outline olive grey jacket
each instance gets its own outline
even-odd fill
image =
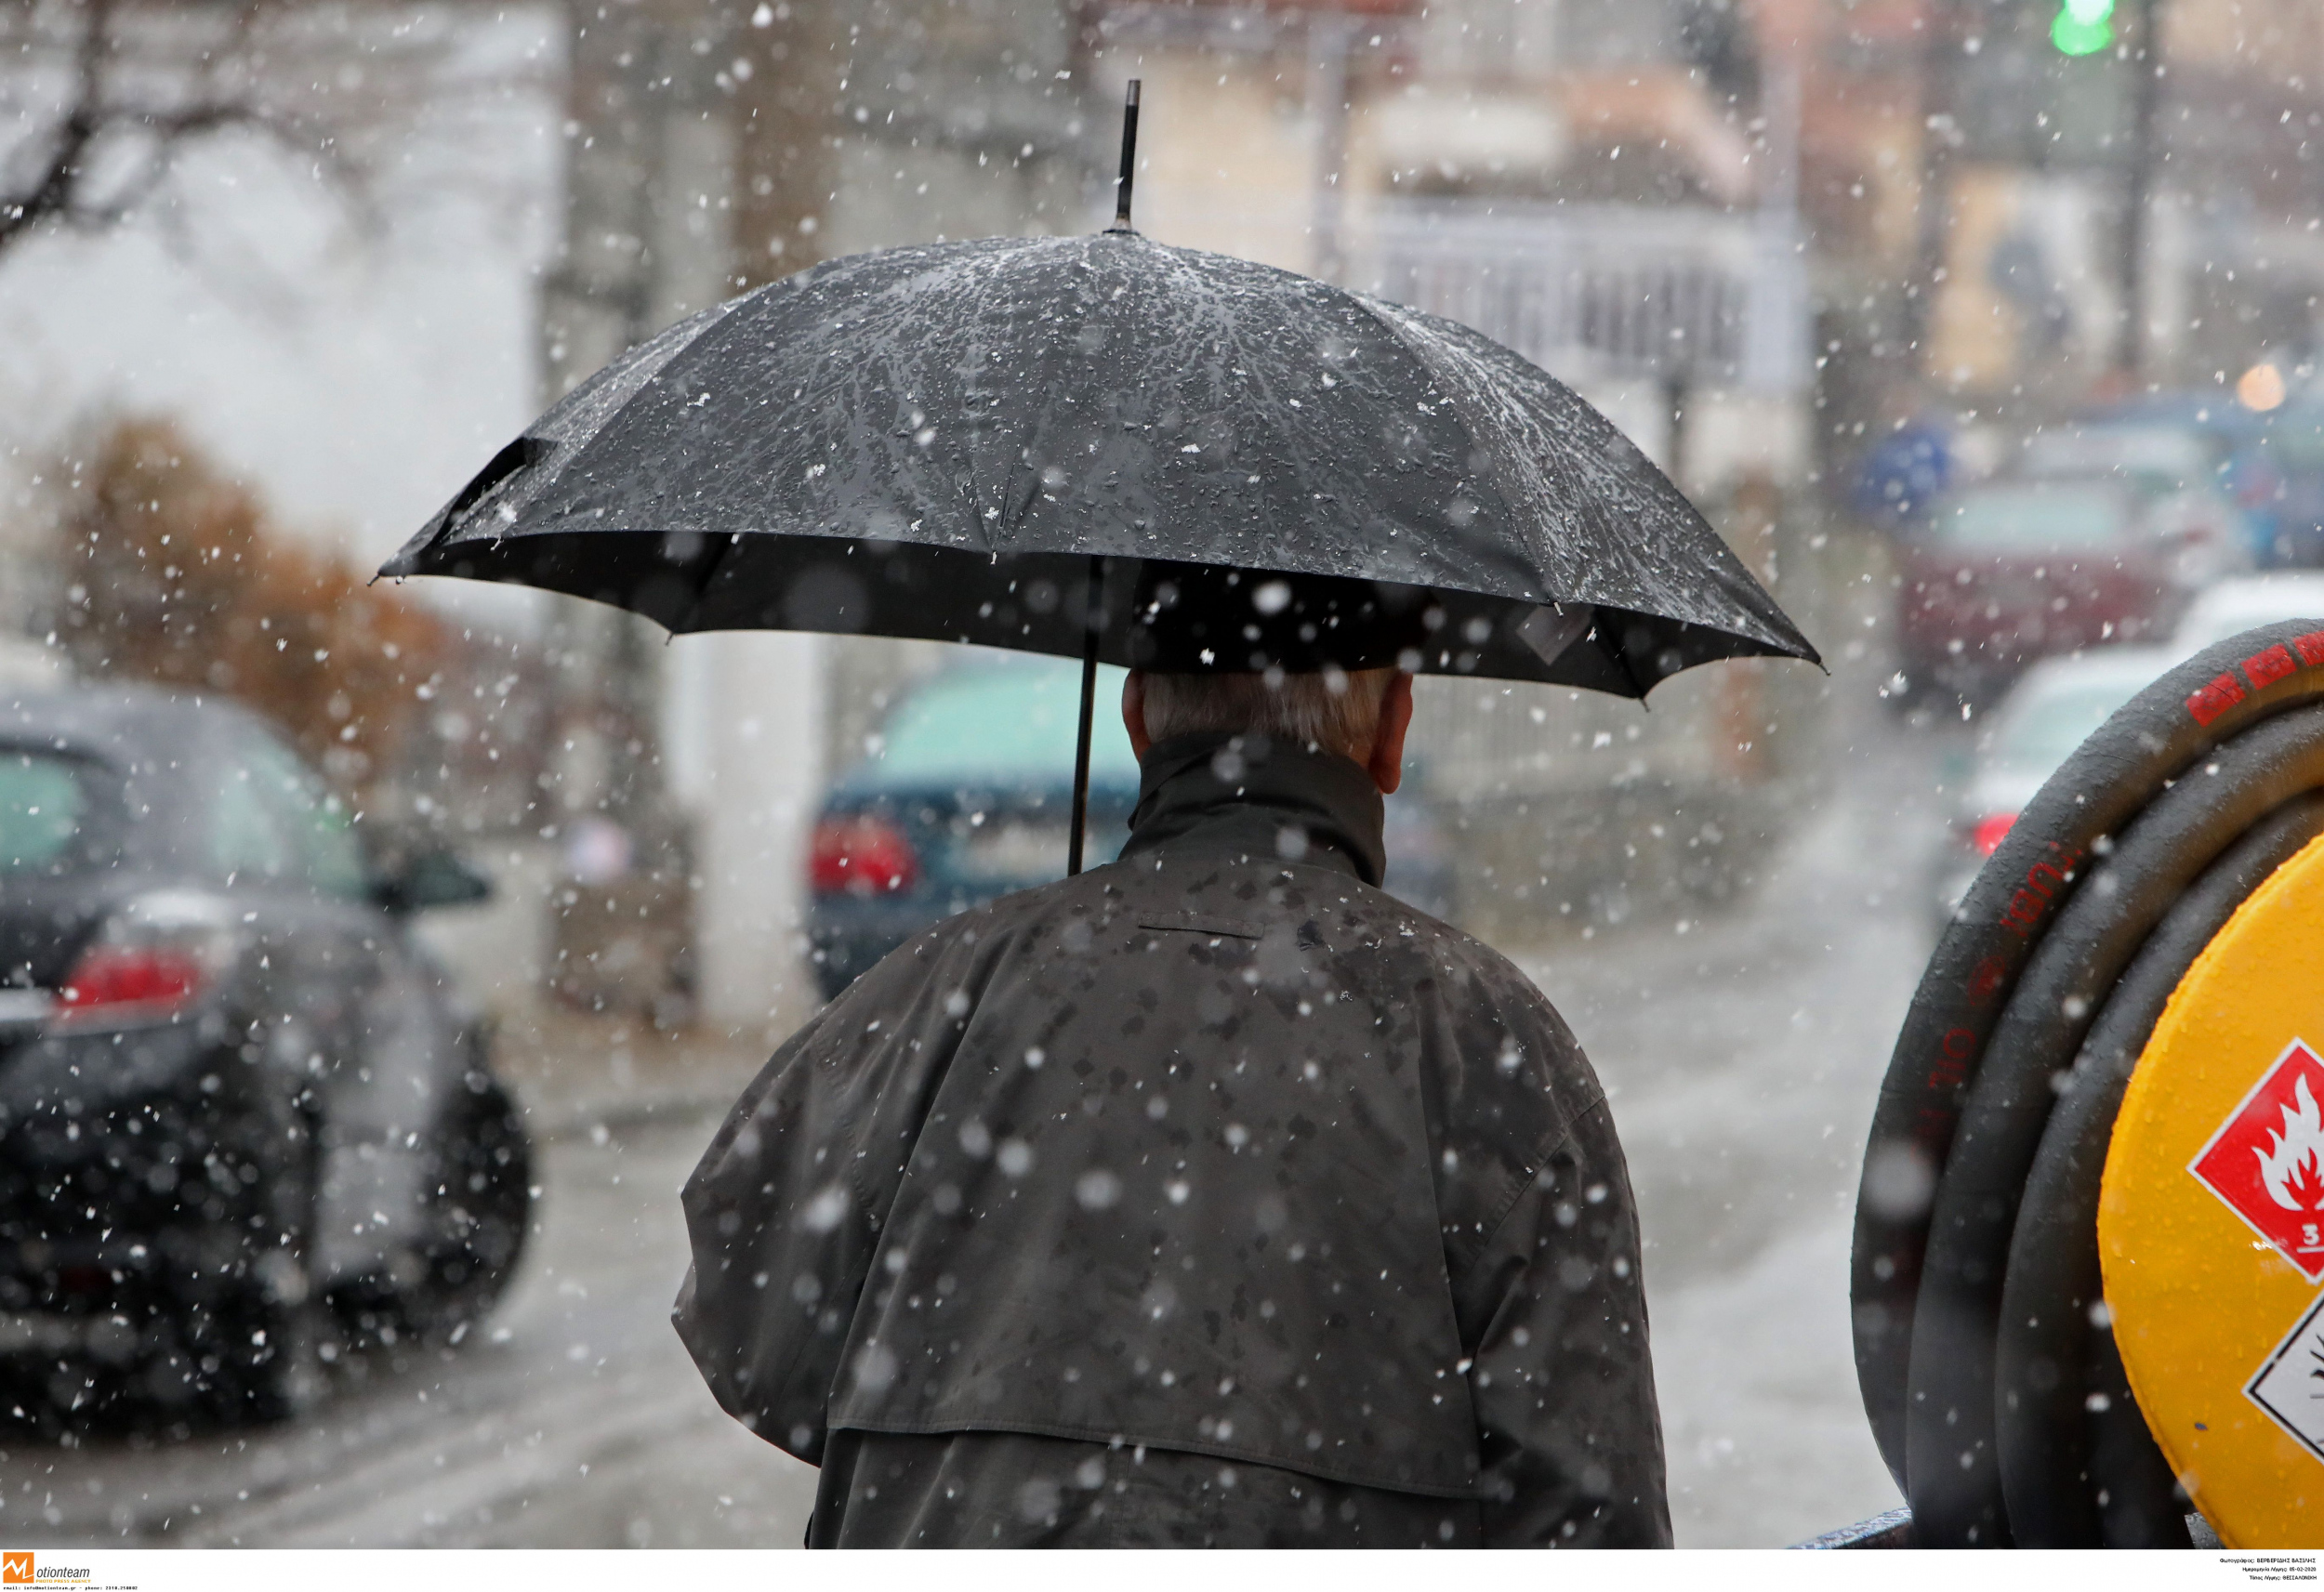
[[[764,1438],[827,1471],[811,1541],[935,1544],[1330,1541],[1661,1545],[1670,1538],[1631,1192],[1602,1091],[1568,1030],[1542,995],[1499,954],[1381,893],[1380,796],[1352,761],[1261,739],[1207,736],[1153,747],[1121,860],[950,918],[891,954],[796,1034],[745,1093],[683,1192],[694,1262],[675,1311],[678,1327],[720,1403]]]

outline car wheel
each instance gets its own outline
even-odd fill
[[[432,1197],[435,1236],[416,1314],[429,1335],[456,1342],[495,1305],[521,1259],[531,1221],[532,1150],[519,1112],[501,1084],[481,1070],[470,1070],[456,1093],[438,1142],[442,1146]]]
[[[337,1318],[324,1292],[314,1285],[308,1270],[308,1241],[316,1209],[320,1158],[312,1123],[294,1105],[285,1100],[265,1113],[251,1146],[266,1165],[264,1217],[255,1225],[232,1289],[215,1305],[211,1343],[200,1361],[211,1411],[228,1422],[292,1420],[311,1411],[327,1397],[342,1345]]]
[[[262,1422],[286,1421],[310,1413],[329,1396],[334,1367],[342,1351],[338,1321],[326,1297],[308,1285],[302,1270],[282,1293],[270,1292],[249,1314],[257,1324],[250,1333],[251,1357],[242,1375],[242,1414]]]

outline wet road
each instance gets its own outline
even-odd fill
[[[1845,1304],[1847,1230],[1857,1159],[1882,1068],[1928,944],[1924,863],[1938,818],[1934,775],[1944,743],[1889,724],[1867,694],[1834,730],[1832,798],[1800,828],[1750,901],[1710,921],[1567,942],[1525,960],[1580,1035],[1610,1089],[1639,1191],[1675,1514],[1683,1545],[1763,1545],[1795,1541],[1895,1504],[1855,1396]],[[15,1445],[0,1454],[0,1536],[20,1544],[792,1546],[799,1541],[814,1475],[726,1421],[699,1385],[666,1319],[683,1268],[675,1191],[714,1125],[708,1118],[551,1146],[543,1156],[543,1225],[522,1278],[479,1343],[368,1376],[300,1427],[158,1444]]]

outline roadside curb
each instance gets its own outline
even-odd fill
[[[550,1104],[521,1099],[520,1108],[525,1123],[541,1143],[557,1144],[592,1138],[600,1129],[609,1132],[688,1122],[723,1113],[740,1091],[736,1089],[697,1089],[638,1098],[614,1098],[592,1102]]]
[[[664,1033],[632,1020],[599,1019],[550,1007],[506,1016],[495,1025],[495,1072],[513,1096],[527,1130],[539,1144],[553,1145],[620,1131],[720,1117],[759,1074],[788,1033],[736,1033],[708,1028]]]

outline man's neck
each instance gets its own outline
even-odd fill
[[[1123,859],[1161,849],[1226,850],[1261,860],[1332,867],[1377,887],[1385,869],[1382,797],[1369,772],[1346,757],[1264,735],[1211,732],[1176,737],[1150,746],[1142,761],[1141,790]]]

